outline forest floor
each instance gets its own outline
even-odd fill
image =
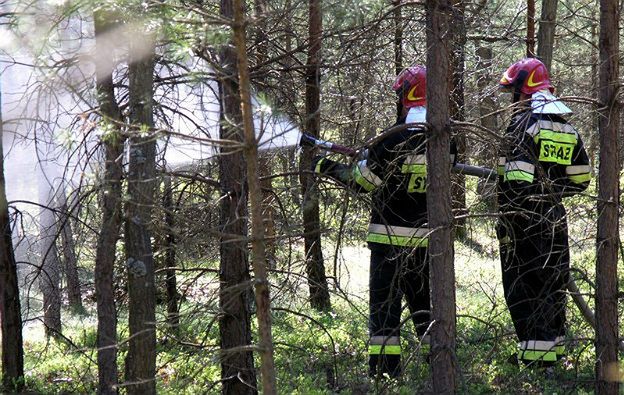
[[[333,248],[328,242],[325,255],[328,269],[335,263],[339,281],[332,288],[332,312],[320,313],[309,308],[306,298],[307,282],[292,273],[302,273],[302,267],[295,264],[287,271],[273,276],[274,337],[279,386],[282,393],[325,394],[399,393],[403,394],[428,393],[431,389],[426,353],[407,319],[402,332],[404,372],[402,379],[377,381],[368,378],[366,355],[367,328],[368,250],[363,243],[343,246],[335,262]],[[570,300],[568,305],[569,331],[568,355],[551,371],[516,365],[508,361],[515,349],[516,338],[503,298],[497,247],[491,224],[482,223],[470,226],[467,241],[455,241],[457,306],[457,364],[461,393],[591,393],[593,389],[593,333]],[[179,278],[186,297],[181,310],[181,324],[177,334],[167,330],[164,324],[164,308],[159,306],[159,331],[158,382],[159,392],[175,394],[219,393],[218,327],[214,318],[218,307],[216,279],[204,277],[201,282]],[[94,307],[87,304],[87,314],[64,318],[64,339],[46,340],[40,321],[29,321],[25,329],[27,383],[30,391],[44,393],[87,393],[95,391],[97,378],[95,358],[96,326]],[[119,338],[127,338],[125,307],[120,307]],[[580,246],[572,246],[574,264],[588,262]],[[125,345],[121,345],[119,357],[120,376],[123,371]]]

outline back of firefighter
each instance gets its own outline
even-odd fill
[[[566,289],[570,266],[566,212],[561,199],[586,190],[590,180],[590,167],[580,134],[563,118],[572,111],[552,94],[553,90],[546,67],[538,59],[528,58],[519,61],[508,68],[500,82],[501,86],[514,94],[515,113],[505,135],[499,165],[498,201],[501,214],[497,229],[500,247],[505,297],[519,340],[517,360],[538,366],[552,365],[564,352]]]
[[[426,114],[425,100],[426,82],[426,71],[424,66],[413,66],[400,73],[393,87],[402,104],[403,112],[392,129],[398,131],[389,133],[369,148],[367,154],[351,166],[338,163],[326,158],[317,159],[314,170],[318,174],[326,175],[359,192],[372,192],[372,206],[367,238],[368,246],[371,251],[369,293],[370,312],[369,319],[369,371],[371,376],[384,375],[395,377],[401,373],[401,350],[400,341],[401,301],[404,294],[416,331],[425,344],[429,342],[426,335],[430,320],[429,272],[427,254],[428,238],[426,192],[427,183],[426,136],[423,128],[416,126],[401,128],[400,125],[425,122]],[[451,163],[452,159],[447,157],[439,159]]]

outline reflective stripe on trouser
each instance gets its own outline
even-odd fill
[[[378,355],[382,354],[391,355],[401,355],[400,336],[372,336],[369,341],[369,345],[368,349],[370,355]]]
[[[424,336],[430,323],[429,272],[427,257],[427,248],[407,248],[384,246],[371,249],[370,283],[369,292],[370,303],[369,330],[370,339],[369,350],[369,366],[371,375],[384,374],[395,376],[400,375],[400,347],[398,341],[400,334],[400,327],[402,310],[401,305],[402,297],[405,296],[418,336]]]
[[[557,360],[557,354],[555,350],[556,345],[556,341],[529,340],[520,342],[518,346],[518,359],[528,361],[538,361],[553,362]]]
[[[428,228],[424,227],[415,228],[396,226],[392,226],[381,224],[375,224],[371,223],[368,229],[367,242],[403,247],[428,247],[428,236],[430,232]]]

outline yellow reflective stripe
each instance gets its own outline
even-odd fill
[[[497,168],[497,172],[499,176],[503,176],[505,173],[505,165],[499,165]]]
[[[561,132],[550,130],[541,129],[538,134],[533,137],[536,144],[541,140],[549,140],[553,142],[559,143],[570,144],[576,145],[578,138],[576,133],[569,133]]]
[[[530,173],[520,170],[513,170],[511,171],[507,171],[504,176],[504,181],[525,181],[530,183],[533,182],[534,176],[532,173]]]
[[[574,175],[568,175],[568,178],[574,183],[580,184],[582,183],[589,182],[591,179],[591,175],[588,173],[584,174]]]
[[[321,174],[321,164],[327,159],[325,158],[321,158],[317,163],[315,167],[314,172],[318,174]]]
[[[538,360],[550,362],[555,362],[557,359],[557,355],[555,351],[527,350],[519,350],[518,353],[518,358],[523,360],[532,361],[538,361]]]
[[[408,247],[428,247],[428,237],[420,237],[400,236],[384,234],[373,233],[369,233],[366,240],[367,242],[371,242],[390,245]]]
[[[554,347],[555,354],[560,356],[565,354],[565,346],[563,345],[558,345]]]
[[[369,345],[368,350],[369,354],[372,355],[400,355],[401,353],[401,349],[399,345]]]
[[[404,163],[401,168],[401,172],[403,173],[422,174],[426,174],[427,172],[427,165],[425,164],[406,164]]]
[[[356,164],[353,168],[353,174],[355,182],[360,185],[367,191],[369,192],[375,189],[376,187],[374,184],[369,181],[362,175],[360,167]]]

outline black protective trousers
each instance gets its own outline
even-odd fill
[[[412,320],[420,337],[426,333],[430,320],[430,306],[429,273],[427,254],[427,248],[417,248],[382,246],[371,243],[370,276],[370,286],[369,290],[370,304],[369,332],[371,337],[380,337],[400,336],[400,328],[402,308],[401,304],[403,295],[405,296]],[[370,376],[386,373],[392,377],[397,377],[401,373],[400,354],[370,354],[369,359]]]
[[[520,342],[533,340],[544,341],[553,341],[565,335],[566,313],[565,315],[566,293],[570,266],[567,223],[563,206],[558,205],[549,209],[547,215],[538,216],[534,212],[531,220],[503,216],[498,224],[497,231],[500,242],[500,250],[504,291],[506,301]]]

